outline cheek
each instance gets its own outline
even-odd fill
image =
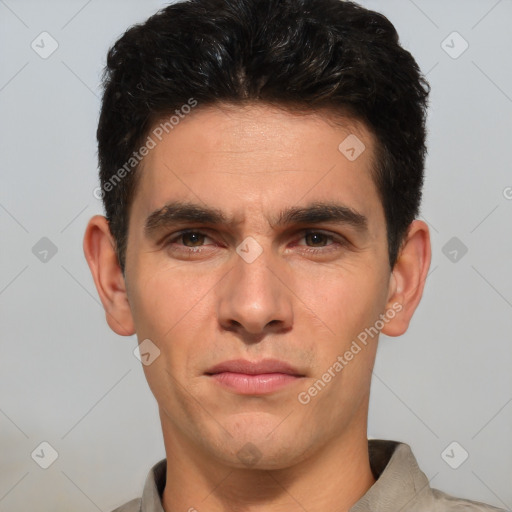
[[[172,296],[172,291],[165,287],[162,287],[160,282],[157,286],[152,284],[151,280],[145,280],[139,276],[136,284],[130,291],[129,301],[139,340],[146,338],[154,339],[155,343],[160,338],[165,330],[169,329],[170,325],[165,329],[161,322],[166,319],[166,322],[172,322],[172,313],[165,315],[166,311],[172,312],[173,308],[169,301]]]
[[[314,350],[317,355],[317,363],[315,367],[315,378],[328,379],[330,383],[326,392],[322,392],[324,400],[336,402],[344,407],[350,407],[359,403],[366,395],[370,383],[373,365],[377,347],[377,335],[370,336],[366,330],[375,325],[387,297],[382,289],[381,279],[374,273],[367,272],[363,274],[359,273],[346,274],[328,280],[322,293],[311,293],[309,299],[322,320],[329,328],[322,331],[313,331],[315,337]],[[334,372],[335,377],[331,378]]]
[[[175,328],[179,328],[182,322],[186,322],[188,317],[194,315],[194,311],[200,306],[201,300],[212,285],[207,277],[194,275],[185,265],[175,262],[164,265],[156,265],[148,261],[141,261],[136,272],[136,281],[130,289],[131,294],[130,303],[139,336],[151,334],[156,337],[166,337],[171,334]]]
[[[156,391],[155,386],[172,384],[172,378],[176,378],[180,382],[184,382],[194,373],[207,345],[207,335],[212,333],[214,319],[212,315],[213,308],[209,292],[218,280],[213,275],[205,277],[208,273],[194,274],[185,264],[175,263],[160,269],[155,266],[151,267],[151,272],[142,272],[138,275],[136,284],[133,286],[132,311],[139,341],[150,339],[160,351],[159,357],[149,366],[143,366],[151,388]]]
[[[297,294],[302,300],[313,320],[320,325],[325,332],[335,339],[337,348],[352,340],[362,330],[375,322],[385,302],[386,290],[383,286],[383,281],[375,272],[368,268],[352,267],[346,266],[334,268],[326,272],[325,267],[314,274],[310,273],[301,281],[305,284],[298,289]]]

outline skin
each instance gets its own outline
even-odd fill
[[[168,465],[163,505],[166,512],[191,510],[260,512],[347,511],[375,482],[369,463],[367,431],[369,392],[378,339],[377,335],[307,404],[299,403],[298,394],[309,389],[350,347],[356,336],[399,303],[401,309],[380,331],[389,336],[403,335],[420,300],[431,259],[429,231],[424,221],[413,221],[393,270],[389,266],[384,212],[370,172],[375,141],[364,125],[346,118],[341,125],[330,122],[325,113],[297,115],[256,103],[243,107],[226,105],[197,109],[187,116],[144,158],[141,178],[130,212],[125,277],[120,270],[106,219],[98,215],[90,220],[84,238],[84,251],[111,328],[120,335],[136,334],[140,342],[148,338],[160,349],[160,356],[143,369],[159,408]],[[222,387],[204,372],[221,361],[240,358],[256,361],[267,357],[280,359],[298,368],[304,377],[269,395],[244,396]],[[284,207],[306,205],[314,201],[336,201],[367,217],[367,232],[359,232],[354,226],[334,224],[272,226],[270,220]],[[144,233],[145,218],[171,200],[182,200],[217,207],[236,219],[236,224],[209,226],[187,223],[164,227],[151,238]],[[349,161],[337,147],[351,133],[364,142],[366,149],[355,161]],[[251,264],[242,259],[235,250],[250,235],[264,251]],[[258,460],[250,462],[236,453],[252,442]],[[204,234],[191,237],[170,237],[187,227]],[[304,229],[325,234],[305,236]]]

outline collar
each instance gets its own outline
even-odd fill
[[[429,510],[428,505],[432,503],[432,510],[434,506],[434,496],[427,477],[420,469],[409,445],[396,441],[372,439],[369,442],[369,451],[370,465],[376,481],[372,487],[350,508],[349,512],[393,512],[399,510],[416,510],[415,505],[421,505],[423,510]]]

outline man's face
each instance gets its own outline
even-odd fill
[[[149,338],[161,353],[144,371],[158,403],[166,442],[188,447],[191,454],[239,467],[250,462],[261,468],[284,468],[329,444],[345,442],[358,432],[365,434],[370,383],[377,343],[377,336],[355,349],[352,341],[389,309],[390,277],[384,212],[370,173],[374,142],[366,128],[348,121],[344,128],[327,123],[320,115],[300,116],[256,105],[244,108],[199,108],[183,120],[152,149],[145,160],[130,215],[126,263],[127,295],[139,342]],[[280,360],[295,368],[302,377],[237,379],[231,374],[221,378],[207,374],[215,364],[237,359],[255,362],[270,358]],[[190,220],[166,220],[164,205],[178,201],[221,211],[230,222],[215,224]],[[306,208],[316,203],[332,203],[344,208],[341,220],[296,218],[279,223],[279,213],[291,208]],[[350,150],[352,138],[339,149],[339,145],[350,135],[355,135],[367,148],[355,159],[361,147]],[[340,372],[332,369],[352,346],[353,355]],[[320,379],[316,393],[307,391]],[[193,232],[179,236],[185,228]],[[331,367],[330,379],[324,376]]]

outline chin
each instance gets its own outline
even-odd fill
[[[226,429],[232,433],[232,437],[227,436],[220,443],[214,443],[214,456],[219,459],[225,464],[233,467],[266,470],[274,470],[287,468],[305,459],[308,451],[312,448],[310,440],[301,438],[298,432],[287,430],[284,425],[278,426],[283,418],[276,422],[275,417],[271,424],[267,421],[260,423],[255,421],[244,430],[239,427],[235,434],[231,428]],[[208,449],[212,450],[212,444]]]

